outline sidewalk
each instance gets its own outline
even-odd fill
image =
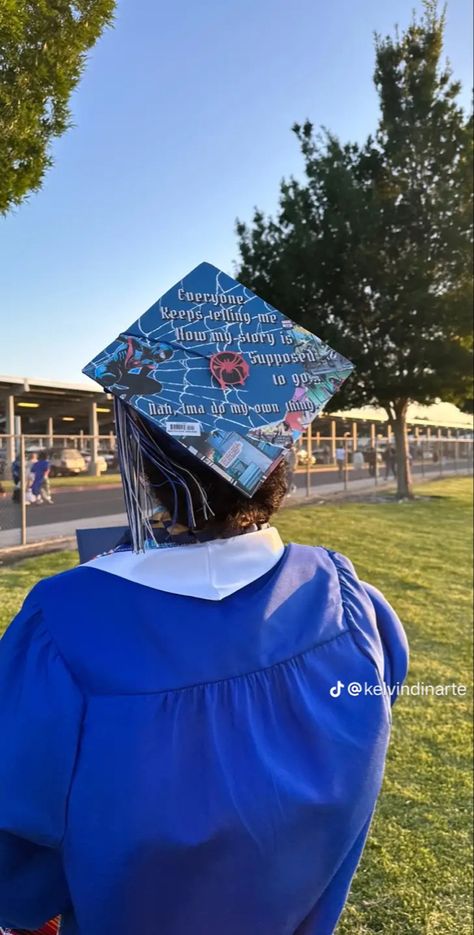
[[[61,539],[70,537],[74,537],[77,529],[107,526],[124,525],[127,521],[125,513],[75,519],[52,523],[29,526],[27,531],[28,545],[33,545],[45,540]],[[285,500],[283,508],[288,508],[302,504],[306,502],[310,503],[322,499],[327,499],[337,496],[347,496],[353,493],[368,490],[375,491],[394,487],[393,483],[381,482],[376,488],[372,479],[364,478],[360,480],[350,480],[346,492],[342,481],[322,485],[319,487],[313,482],[310,495],[307,497],[305,490],[299,489]],[[20,546],[21,540],[20,529],[0,530],[0,550]]]
[[[313,482],[310,488],[309,494],[304,490],[297,490],[286,498],[284,508],[322,500],[348,497],[353,494],[368,493],[376,494],[382,491],[389,491],[393,492],[397,489],[395,479],[385,480],[379,479],[376,485],[373,478],[364,477],[359,479],[349,479],[346,489],[343,481],[339,480],[321,485]],[[416,483],[433,479],[431,476],[423,478],[416,478]]]
[[[109,526],[124,525],[127,521],[125,514],[113,514],[104,516],[71,520],[28,527],[28,545],[32,545],[44,540],[49,541],[56,538],[60,539],[74,537],[77,529]],[[21,536],[19,528],[18,529],[0,530],[0,550],[20,546]],[[21,548],[28,549],[27,545]]]
[[[127,521],[125,513],[82,518],[28,527],[28,545],[20,546],[20,529],[0,530],[0,561],[3,553],[10,549],[27,554],[30,546],[32,552],[37,552],[40,543],[54,545],[54,540],[73,540],[77,529],[124,525]],[[386,481],[380,478],[376,485],[373,478],[349,479],[346,490],[342,480],[319,485],[313,481],[317,475],[312,475],[313,484],[308,495],[305,488],[299,489],[293,494],[286,497],[282,508],[287,509],[317,502],[334,499],[341,500],[356,495],[370,494],[375,497],[378,493],[394,493],[397,485],[393,479]],[[417,486],[442,477],[461,476],[467,473],[451,470],[445,470],[442,475],[438,474],[417,475],[414,482]]]

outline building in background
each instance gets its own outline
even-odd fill
[[[10,466],[16,455],[16,439],[22,434],[27,437],[27,445],[31,448],[40,447],[48,449],[76,449],[83,454],[90,474],[102,473],[104,454],[112,464],[111,456],[115,449],[112,397],[91,383],[66,383],[15,376],[0,376],[0,454],[5,463]],[[374,407],[366,406],[320,416],[312,425],[310,439],[303,438],[300,445],[302,453],[306,452],[314,464],[330,464],[334,462],[337,439],[347,438],[350,452],[371,447],[377,442],[382,445],[390,439],[390,427],[385,410]],[[430,406],[413,404],[409,407],[408,426],[411,441],[445,438],[473,438],[473,419],[452,404],[441,402]]]

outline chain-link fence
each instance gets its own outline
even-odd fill
[[[310,432],[300,443],[296,453],[296,463],[292,481],[292,494],[314,496],[318,491],[353,490],[380,486],[396,481],[397,469],[397,458],[394,437],[376,436],[372,439],[356,438],[349,433],[329,438],[318,435],[315,441]],[[414,482],[426,478],[459,473],[471,473],[473,466],[473,439],[462,437],[434,437],[430,438],[409,438],[408,445],[410,471]]]
[[[87,436],[80,434],[73,436],[0,436],[0,549],[51,538],[74,536],[76,528],[124,524],[125,516],[114,435]],[[296,448],[289,500],[347,491],[355,493],[395,483],[397,468],[393,436],[372,434],[364,439],[354,431],[341,435],[324,436],[319,432],[307,433]],[[472,471],[473,438],[454,437],[409,437],[409,448],[411,472],[414,480]]]
[[[114,435],[89,436],[82,433],[74,436],[20,435],[0,436],[0,548],[24,544],[42,539],[73,535],[76,528],[82,525],[102,525],[104,516],[123,515],[123,504]]]

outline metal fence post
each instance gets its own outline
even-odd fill
[[[344,436],[344,490],[347,491],[348,485],[348,444],[347,433]]]
[[[337,445],[336,430],[336,423],[334,419],[332,419],[330,425],[331,434],[330,438],[331,458],[331,463],[336,465],[336,449]]]
[[[20,437],[20,494],[21,516],[21,545],[27,545],[26,505],[26,465],[25,440],[23,433]]]

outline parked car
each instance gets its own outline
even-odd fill
[[[116,451],[107,450],[102,452],[101,453],[105,459],[107,466],[107,470],[110,472],[118,470],[119,466],[118,455]]]
[[[331,453],[329,448],[325,447],[320,447],[318,448],[313,448],[312,453],[316,464],[327,465],[331,463]]]
[[[61,449],[53,449],[48,452],[48,459],[50,463],[50,477],[65,476],[73,476],[82,473],[86,471],[86,463],[84,457],[77,449],[71,448],[65,448]]]
[[[106,459],[103,454],[98,453],[96,460],[96,463],[98,467],[98,473],[102,474],[106,472],[108,467]],[[91,460],[91,452],[87,450],[80,451],[80,453],[85,463],[85,470],[88,471],[90,466]]]
[[[301,448],[297,451],[296,456],[297,466],[307,466],[308,462],[308,453],[305,448]],[[316,464],[316,458],[311,454],[310,463],[312,466]]]

